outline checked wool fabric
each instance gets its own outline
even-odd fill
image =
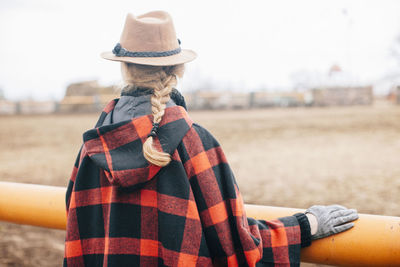
[[[191,121],[184,108],[177,106],[167,107],[154,144],[157,148],[171,154],[172,160],[170,164],[162,168],[147,163],[142,152],[142,146],[152,127],[152,114],[108,125],[102,126],[105,117],[112,111],[118,99],[109,103],[102,113],[96,127],[83,134],[84,143],[78,155],[68,187],[66,195],[67,213],[64,266],[259,266],[298,266],[300,261],[301,233],[299,222],[294,215],[270,221],[255,220],[246,217],[242,199],[233,175],[222,150],[217,141],[205,129]]]

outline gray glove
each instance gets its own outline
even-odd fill
[[[318,224],[317,232],[311,237],[313,240],[318,239],[342,232],[349,229],[353,227],[355,224],[350,222],[358,219],[358,212],[354,209],[348,209],[344,207],[339,205],[335,205],[325,206],[315,205],[306,210],[306,214],[311,213],[317,218]]]

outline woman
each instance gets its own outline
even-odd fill
[[[84,133],[84,143],[78,156],[66,195],[67,209],[67,232],[66,236],[64,266],[256,266],[298,266],[300,259],[300,248],[311,245],[311,240],[346,230],[354,226],[350,221],[357,219],[357,212],[340,206],[313,206],[305,212],[270,221],[255,220],[246,216],[238,187],[220,146],[209,132],[192,121],[186,112],[184,99],[175,88],[178,77],[183,76],[183,64],[194,59],[196,55],[193,51],[181,49],[170,16],[165,12],[157,11],[138,16],[128,14],[120,42],[113,51],[101,54],[104,58],[121,62],[122,77],[126,85],[122,90],[121,97],[109,103],[102,113],[95,128]]]

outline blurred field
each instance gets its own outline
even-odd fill
[[[400,216],[400,107],[380,104],[371,107],[274,109],[239,111],[223,111],[189,112],[194,120],[211,131],[221,144],[233,169],[246,203],[305,208],[313,204],[328,204],[337,203],[358,209],[361,213],[367,213]],[[0,117],[0,180],[66,186],[75,157],[81,143],[81,133],[92,127],[97,119],[97,115],[64,115]],[[64,232],[34,227],[0,223],[0,266],[60,266],[62,261]]]

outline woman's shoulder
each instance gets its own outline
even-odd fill
[[[192,125],[192,129],[188,133],[186,137],[193,139],[194,142],[196,139],[200,139],[205,149],[214,147],[219,146],[219,143],[212,133],[204,127],[194,122]]]

